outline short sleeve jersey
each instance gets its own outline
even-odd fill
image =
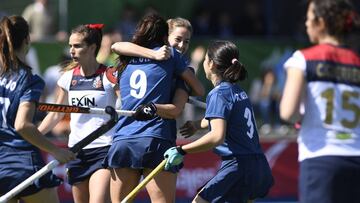
[[[161,104],[165,104],[171,101],[173,89],[173,79],[185,71],[186,67],[185,61],[178,52],[172,49],[172,55],[169,60],[161,61],[156,61],[145,58],[132,58],[127,66],[119,78],[119,82],[121,97],[122,108],[125,110],[135,110],[139,105],[151,102]],[[116,126],[116,132],[114,137],[114,141],[131,138],[146,137],[155,137],[171,141],[175,141],[176,137],[171,131],[171,125],[168,119],[164,119],[157,117],[148,121],[137,121],[130,117],[121,117]],[[153,49],[160,49],[157,47]]]
[[[296,68],[303,71],[306,81],[306,98],[304,98],[305,112],[298,140],[299,146],[299,161],[309,158],[332,155],[349,156],[360,156],[360,58],[359,54],[346,47],[336,46],[328,44],[321,44],[305,49],[296,51],[291,58],[288,59],[284,65],[285,68]]]
[[[30,68],[26,68],[20,67],[18,72],[13,72],[7,73],[0,77],[0,109],[1,113],[0,122],[1,123],[0,130],[0,144],[18,148],[29,148],[34,147],[30,143],[23,139],[21,135],[15,131],[14,125],[19,105],[23,102],[38,102],[44,88],[44,81],[38,76],[32,74]]]
[[[94,75],[85,77],[80,72],[80,67],[76,67],[73,69],[64,73],[58,81],[58,86],[68,92],[68,102],[70,105],[77,106],[95,108],[104,108],[107,106],[115,106],[116,100],[116,96],[114,88],[117,82],[117,73],[115,69],[101,65]],[[71,147],[105,123],[109,120],[109,115],[83,114],[71,114],[71,118],[70,123],[71,131],[69,138],[68,146]],[[110,145],[112,140],[113,129],[101,136],[85,147],[85,149],[91,148],[95,148]]]
[[[211,130],[210,120],[217,118],[224,119],[227,123],[225,139],[224,143],[218,146],[213,151],[220,156],[231,156],[255,154],[260,154],[262,153],[252,106],[247,94],[238,85],[227,82],[222,82],[209,92],[206,101],[207,105],[205,117],[209,122],[209,129]]]

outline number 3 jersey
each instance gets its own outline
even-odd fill
[[[209,92],[206,101],[207,106],[205,114],[205,118],[209,120],[218,118],[226,120],[226,133],[224,143],[218,146],[213,151],[220,156],[232,156],[256,154],[262,154],[262,152],[260,144],[253,111],[248,95],[237,85],[226,82],[222,82]],[[211,130],[211,126],[209,122],[209,130]]]
[[[299,161],[309,158],[328,155],[351,156],[360,156],[360,55],[348,48],[326,44],[321,44],[300,51],[296,51],[290,59],[284,64],[285,68],[298,68],[302,70],[306,79],[306,96],[304,101],[305,107],[305,112],[298,140],[299,146]]]
[[[82,76],[79,66],[71,70],[64,73],[58,81],[58,86],[59,86],[68,92],[68,101],[69,105],[94,108],[104,108],[107,106],[115,106],[116,100],[116,95],[114,89],[117,80],[116,77],[117,72],[115,72],[114,68],[109,68],[101,64],[99,68],[93,76]],[[71,147],[94,131],[109,120],[109,115],[105,114],[104,115],[92,114],[78,114],[72,113],[70,123],[71,131],[69,138],[68,146]],[[112,140],[113,128],[85,147],[85,149],[94,148],[110,145]]]

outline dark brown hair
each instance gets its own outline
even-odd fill
[[[359,15],[349,0],[309,0],[308,2],[314,4],[314,8],[315,20],[319,20],[319,18],[323,18],[326,26],[327,32],[331,35],[339,38],[343,38],[347,34],[351,32],[352,30],[360,27],[360,22]]]
[[[134,35],[132,39],[132,42],[138,45],[150,48],[153,46],[160,46],[164,45],[167,40],[168,32],[168,25],[164,19],[159,15],[155,13],[151,13],[143,17],[138,24]],[[119,72],[121,73],[132,57],[126,56],[121,55],[120,57],[119,55]]]
[[[239,55],[239,51],[235,44],[231,42],[227,41],[213,41],[209,46],[207,50],[207,54],[210,61],[211,59],[215,65],[216,70],[218,75],[221,76],[224,81],[227,81],[232,83],[246,79],[247,75],[247,71],[242,63],[238,59]]]
[[[29,28],[28,24],[24,18],[20,16],[14,16],[16,15],[7,17],[5,15],[0,21],[0,74],[3,74],[7,72],[11,69],[14,70],[18,70],[18,66],[23,63],[17,57],[15,53],[16,50],[20,49],[23,43],[29,36]]]

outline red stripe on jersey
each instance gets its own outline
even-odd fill
[[[101,64],[100,64],[99,68],[96,70],[95,75],[99,75],[106,71],[107,67],[105,65]],[[81,70],[80,66],[76,66],[74,69],[73,74],[75,76],[81,76],[82,74],[81,75]]]
[[[305,49],[301,50],[304,56],[307,61],[315,60],[320,61],[329,61],[346,65],[353,65],[359,67],[360,67],[360,58],[359,54],[358,54],[352,50],[347,48],[335,46],[328,44],[321,44]]]
[[[74,69],[73,74],[75,76],[80,75],[81,76],[80,66],[76,66]]]

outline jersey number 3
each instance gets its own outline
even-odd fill
[[[247,119],[247,124],[249,128],[250,129],[246,132],[249,138],[251,139],[253,138],[254,130],[254,124],[252,120],[252,113],[250,109],[249,108],[245,108],[244,117],[245,118]]]

